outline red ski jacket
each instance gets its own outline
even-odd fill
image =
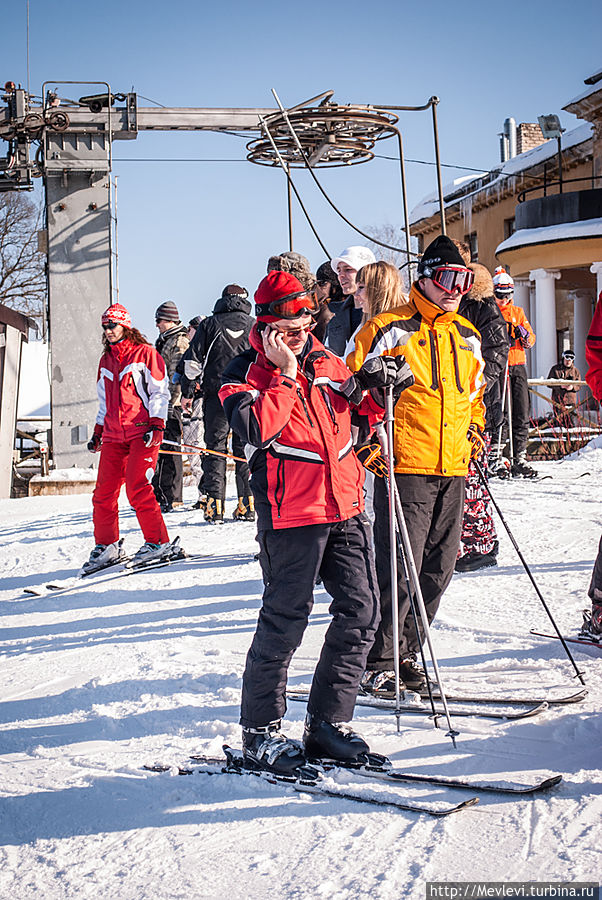
[[[99,365],[97,387],[99,406],[96,422],[102,429],[102,442],[123,442],[141,436],[153,425],[164,427],[170,395],[164,360],[151,345],[134,343],[128,338],[111,346],[110,350],[102,354]]]
[[[588,368],[586,375],[586,380],[594,396],[598,401],[602,401],[602,292],[600,292],[594,314],[586,340],[585,349]]]
[[[299,358],[296,380],[283,375],[264,356],[261,338],[255,325],[250,334],[252,349],[237,357],[226,370],[219,396],[231,426],[246,443],[245,453],[249,462],[259,530],[270,528],[279,529],[343,521],[363,511],[363,469],[353,451],[351,429],[351,410],[349,402],[340,390],[352,376],[343,361],[310,335],[303,353]],[[383,417],[383,410],[369,394],[365,394],[357,410],[373,425]]]

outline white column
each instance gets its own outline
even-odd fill
[[[590,272],[596,275],[597,282],[596,293],[596,302],[602,291],[602,261],[598,261],[592,263],[590,267]]]
[[[559,272],[541,268],[530,272],[530,278],[535,280],[536,336],[534,377],[547,377],[549,370],[557,361],[557,343],[555,281],[561,277]],[[543,400],[537,397],[532,397],[533,412],[536,416],[545,415],[549,410],[549,405]]]
[[[584,379],[587,367],[585,356],[585,342],[591,322],[591,312],[592,308],[591,299],[591,292],[584,290],[576,290],[569,292],[568,298],[573,300],[573,314],[574,332],[573,349],[575,353],[575,364]],[[579,400],[584,399],[586,392],[585,388],[581,388],[578,395]]]

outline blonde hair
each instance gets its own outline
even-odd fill
[[[369,309],[364,315],[364,321],[407,302],[407,297],[403,291],[401,279],[398,269],[393,265],[381,260],[362,267],[357,273],[356,280],[365,287]]]

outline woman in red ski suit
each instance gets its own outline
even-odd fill
[[[303,743],[307,755],[352,758],[368,749],[361,737],[339,725],[352,719],[358,686],[379,619],[378,589],[363,500],[363,470],[352,448],[350,403],[374,422],[382,419],[383,408],[367,391],[387,384],[398,385],[400,369],[392,359],[390,368],[381,360],[364,381],[364,371],[352,376],[344,362],[311,336],[312,317],[319,310],[316,298],[291,274],[273,270],[261,282],[255,294],[257,322],[249,335],[252,349],[233,360],[225,371],[219,395],[230,425],[245,442],[258,520],[258,539],[265,588],[255,636],[247,656],[242,693],[243,756],[248,767],[291,771],[304,761],[298,747],[280,734],[280,721],[286,709],[286,679],[291,657],[301,642],[313,604],[314,585],[320,577],[332,599],[330,609],[332,617],[313,678]]]
[[[159,354],[132,325],[129,313],[121,304],[114,304],[105,311],[102,318],[104,352],[99,362],[97,387],[99,409],[92,439],[88,445],[90,451],[101,453],[96,487],[93,496],[94,535],[97,546],[107,547],[119,541],[118,500],[121,487],[125,482],[128,500],[134,509],[146,542],[153,546],[169,544],[169,537],[151,483],[155,469],[167,414],[169,394],[165,363]]]

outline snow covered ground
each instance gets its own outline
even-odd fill
[[[602,649],[570,646],[590,689],[586,701],[516,722],[486,718],[456,719],[457,747],[425,717],[403,715],[399,734],[393,715],[358,706],[354,724],[373,746],[407,771],[526,781],[559,771],[564,782],[549,793],[523,799],[483,793],[479,805],[444,819],[302,794],[246,776],[181,777],[144,772],[143,763],[185,763],[191,751],[219,755],[223,742],[239,745],[238,707],[242,668],[257,616],[262,587],[252,523],[207,524],[191,509],[167,517],[171,535],[180,534],[185,549],[207,555],[195,564],[81,585],[71,593],[38,597],[23,595],[23,588],[69,577],[92,548],[90,497],[69,496],[0,501],[2,656],[0,850],[0,897],[14,900],[84,898],[119,900],[297,898],[396,900],[401,897],[424,897],[426,881],[599,881],[602,868],[602,719],[600,715]],[[549,629],[547,618],[501,525],[499,567],[452,579],[433,633],[447,691],[570,693],[579,687],[559,642],[533,637],[530,628]],[[551,479],[492,484],[505,516],[562,630],[577,630],[601,530],[599,481],[602,476],[602,449],[569,461],[539,465]],[[328,618],[328,597],[318,589],[311,624],[290,672],[290,685],[308,685]],[[467,795],[458,791],[379,784],[379,794],[461,801]],[[121,520],[128,550],[142,543],[134,515],[124,502]],[[305,708],[291,701],[287,717],[289,734],[300,738]],[[347,776],[357,790],[373,790],[367,782]]]

